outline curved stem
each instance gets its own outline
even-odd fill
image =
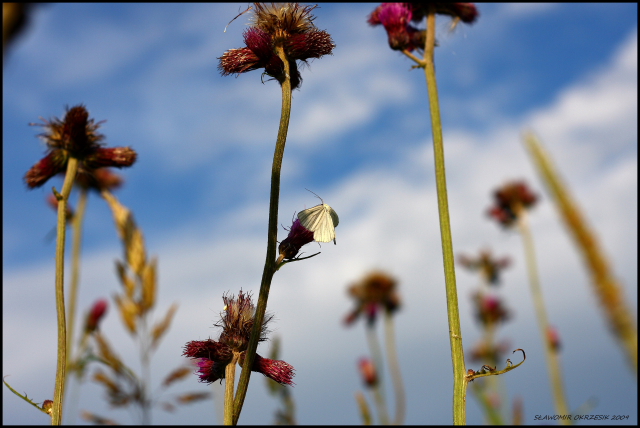
[[[551,343],[548,337],[549,325],[543,297],[537,271],[537,266],[532,234],[528,225],[528,219],[526,209],[519,208],[516,213],[518,218],[518,225],[523,241],[530,285],[532,295],[540,332],[542,336],[553,394],[557,414],[562,415],[569,415],[570,413],[565,394],[558,354],[553,348]],[[560,421],[563,424],[569,424],[572,422],[561,418]]]
[[[466,373],[462,343],[454,263],[454,259],[450,225],[442,131],[434,61],[435,37],[435,14],[432,9],[427,17],[427,33],[424,60],[430,107],[434,148],[435,170],[443,256],[449,330],[454,382],[453,411],[453,424],[466,424],[466,384],[465,377]]]
[[[394,384],[396,411],[394,422],[395,425],[400,425],[404,424],[406,409],[406,397],[399,363],[395,338],[395,333],[392,315],[387,311],[385,311],[385,330],[387,354],[393,383]]]
[[[66,208],[68,200],[78,168],[78,160],[74,158],[70,157],[68,161],[66,174],[61,194],[57,193],[54,187],[54,192],[58,200],[58,215],[57,234],[56,257],[56,270],[55,287],[57,318],[58,340],[58,346],[57,363],[52,420],[52,425],[60,425],[62,420],[65,380],[66,376],[67,352],[66,323],[64,299],[64,259],[66,232]]]
[[[233,424],[237,424],[246,394],[257,347],[261,332],[271,283],[274,274],[277,269],[276,257],[279,197],[281,169],[289,123],[291,107],[291,87],[289,62],[282,46],[277,46],[276,53],[284,63],[285,73],[285,80],[281,83],[282,93],[282,101],[281,116],[272,168],[269,215],[268,238],[267,252],[253,327],[235,398]]]
[[[383,370],[383,360],[381,348],[373,326],[367,326],[366,329],[368,342],[373,361],[377,377],[377,382],[372,388],[375,402],[378,411],[379,421],[380,425],[389,425],[389,419],[388,412],[384,395],[382,376]]]

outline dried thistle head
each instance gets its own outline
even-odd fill
[[[234,354],[239,363],[243,364],[244,359],[254,321],[255,307],[251,301],[251,294],[240,291],[237,297],[227,295],[223,296],[225,307],[220,320],[214,325],[223,329],[218,341],[210,339],[203,341],[191,341],[185,345],[183,355],[197,360],[198,369],[197,373],[201,382],[210,383],[224,379],[226,366],[234,361]],[[284,361],[262,358],[257,353],[251,370],[259,372],[279,383],[285,385],[293,385],[292,379],[294,375],[294,368]],[[268,332],[267,324],[274,316],[268,315],[264,318],[259,341],[264,341]]]
[[[281,48],[289,65],[291,84],[292,89],[298,88],[302,81],[296,61],[300,60],[304,62],[312,58],[319,58],[325,55],[331,54],[335,46],[329,34],[325,31],[318,30],[313,23],[314,17],[310,12],[317,6],[301,6],[297,3],[271,4],[254,3],[254,12],[251,27],[244,32],[245,48],[231,49],[222,54],[218,67],[222,75],[238,74],[258,69],[264,68],[264,73],[276,79],[281,84],[286,80],[284,61],[276,53],[276,49]]]
[[[102,146],[103,135],[97,132],[102,122],[96,122],[92,119],[84,105],[78,105],[67,109],[64,119],[54,118],[48,121],[42,118],[43,123],[31,125],[42,126],[46,131],[39,136],[45,141],[48,150],[46,155],[27,172],[24,178],[28,187],[33,188],[40,187],[56,174],[64,172],[69,158],[73,157],[80,161],[79,170],[89,172],[101,167],[123,167],[130,166],[135,162],[137,155],[135,151],[129,147],[106,148]]]

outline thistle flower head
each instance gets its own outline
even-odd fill
[[[296,219],[292,225],[289,231],[288,237],[281,242],[279,246],[279,253],[285,260],[289,260],[295,258],[301,247],[313,241],[314,239],[314,233],[303,227],[299,219]]]
[[[289,64],[291,84],[292,89],[298,88],[302,81],[296,60],[305,62],[309,59],[331,54],[335,46],[329,34],[325,31],[318,30],[313,23],[314,17],[310,12],[317,6],[301,6],[296,3],[272,4],[254,3],[253,7],[254,11],[250,28],[244,32],[245,48],[227,50],[220,58],[218,67],[222,75],[238,74],[258,69],[264,68],[266,74],[276,79],[282,84],[286,78],[283,60],[276,54],[276,47],[282,48]]]
[[[135,151],[128,147],[105,148],[100,145],[105,136],[97,132],[101,123],[89,118],[89,113],[82,104],[68,109],[63,120],[54,118],[49,121],[43,119],[43,124],[38,124],[47,130],[39,136],[45,141],[48,150],[46,155],[27,172],[24,178],[29,188],[40,187],[56,174],[64,172],[69,158],[73,157],[80,161],[79,171],[89,171],[106,166],[117,167],[131,166],[135,162],[137,155]]]
[[[356,304],[356,308],[345,317],[345,324],[350,325],[364,312],[370,327],[374,324],[380,310],[384,310],[391,315],[400,308],[400,298],[396,289],[397,281],[386,273],[375,271],[369,274],[361,281],[350,286],[348,292],[354,300]]]
[[[402,51],[406,50],[410,52],[424,47],[426,38],[426,32],[411,25],[411,22],[420,23],[431,10],[438,14],[444,14],[469,24],[476,20],[478,13],[473,3],[381,3],[370,15],[367,21],[371,26],[382,25],[388,34],[388,42],[391,49]]]
[[[210,339],[203,341],[191,341],[185,345],[183,355],[197,360],[199,380],[205,383],[211,383],[225,378],[225,370],[227,365],[233,361],[234,355],[238,356],[238,361],[242,364],[245,355],[254,321],[255,307],[251,301],[251,294],[240,291],[237,298],[227,295],[223,296],[225,307],[221,320],[214,325],[223,329],[218,341]],[[256,354],[252,370],[257,371],[282,384],[291,385],[294,374],[294,368],[283,361],[266,359]],[[261,334],[259,341],[264,341],[268,332],[267,325],[274,316],[266,315],[263,322]]]
[[[244,294],[241,290],[236,299],[233,295],[224,295],[223,300],[225,304],[223,313],[220,320],[215,326],[223,328],[219,340],[236,352],[242,352],[246,350],[254,323],[255,307],[252,302],[250,293]],[[267,324],[272,320],[273,316],[267,314],[264,318],[259,341],[266,341],[268,331]]]
[[[493,257],[490,250],[486,249],[482,249],[478,258],[474,258],[463,255],[458,256],[458,262],[466,268],[473,271],[479,270],[481,274],[486,280],[489,285],[495,285],[499,284],[499,276],[502,270],[508,267],[511,263],[510,258],[506,257],[498,259]]]
[[[514,181],[506,184],[494,192],[494,205],[488,209],[487,214],[505,227],[510,227],[515,223],[522,211],[533,207],[537,201],[538,196],[532,192],[524,181]]]

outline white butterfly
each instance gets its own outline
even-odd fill
[[[312,232],[314,232],[314,240],[318,242],[329,242],[333,240],[334,244],[336,244],[335,235],[335,227],[338,227],[339,219],[337,213],[317,195],[316,196],[320,199],[322,203],[318,205],[302,211],[298,213],[298,217],[303,227]]]

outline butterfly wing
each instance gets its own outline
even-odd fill
[[[335,232],[332,219],[329,212],[330,207],[325,204],[321,214],[321,218],[315,231],[314,232],[314,239],[318,242],[330,242],[335,239]]]
[[[324,210],[322,204],[318,205],[302,211],[298,213],[298,218],[300,221],[302,226],[308,230],[314,232],[317,228],[318,224],[321,219],[321,214]]]

